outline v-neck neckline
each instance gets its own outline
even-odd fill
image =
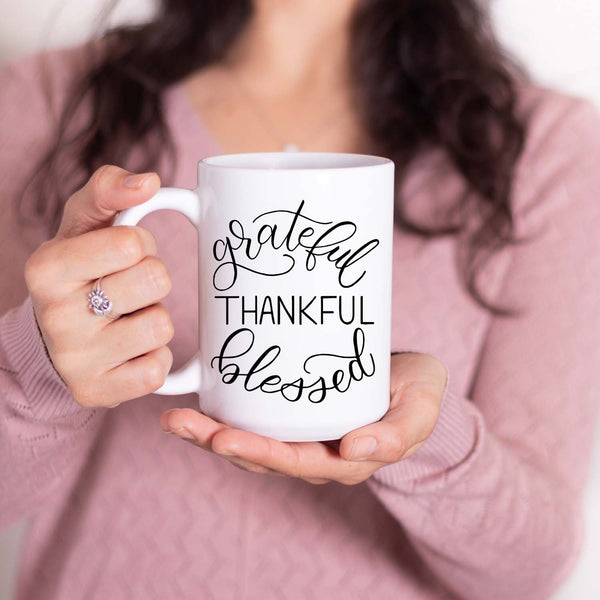
[[[167,94],[171,95],[171,98],[175,105],[176,112],[179,113],[182,123],[186,124],[185,135],[197,136],[201,137],[208,147],[208,154],[205,156],[216,156],[226,154],[206,123],[201,114],[193,104],[186,91],[184,81],[179,81],[167,89]]]

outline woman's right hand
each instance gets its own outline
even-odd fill
[[[65,206],[62,222],[56,236],[39,247],[25,264],[25,280],[32,299],[35,315],[50,358],[78,404],[85,407],[114,407],[122,402],[153,392],[161,386],[172,364],[172,354],[166,344],[173,338],[174,329],[168,310],[160,302],[171,290],[171,278],[165,263],[156,256],[157,246],[154,236],[143,227],[111,226],[118,211],[144,202],[154,195],[161,185],[156,173],[134,175],[115,166],[104,166],[97,170],[85,186],[70,197]],[[88,295],[97,279],[102,276],[102,289],[113,304],[112,315],[119,316],[116,320],[95,315],[88,306]]]

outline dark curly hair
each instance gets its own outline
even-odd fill
[[[425,238],[465,231],[467,208],[477,211],[479,226],[465,238],[463,252],[459,252],[460,273],[466,288],[479,304],[498,315],[514,314],[509,308],[494,306],[478,291],[477,276],[492,254],[509,243],[516,243],[510,198],[516,164],[524,146],[525,126],[516,116],[516,80],[523,71],[504,55],[491,30],[486,12],[477,0],[359,0],[351,24],[351,59],[356,106],[370,145],[364,151],[389,156],[397,166],[397,191],[414,158],[427,149],[440,148],[467,183],[467,192],[455,202],[450,221],[436,228],[409,220],[401,194],[397,193],[395,222],[406,231]],[[100,44],[89,44],[94,53],[92,66],[74,86],[62,113],[55,142],[38,167],[30,183],[37,213],[57,231],[65,201],[100,165],[108,162],[130,167],[132,147],[142,156],[135,166],[138,171],[155,170],[164,157],[169,168],[160,175],[168,183],[176,158],[163,111],[162,91],[199,68],[221,59],[247,24],[253,12],[252,0],[162,0],[158,15],[147,24],[110,29]],[[90,112],[83,125],[75,125],[84,105]]]

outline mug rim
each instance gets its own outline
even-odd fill
[[[346,170],[371,168],[394,164],[389,158],[373,155],[354,153],[320,152],[252,152],[246,153],[222,154],[203,158],[198,162],[208,167],[232,170],[265,171],[309,171]],[[322,161],[322,164],[317,164],[316,161]]]

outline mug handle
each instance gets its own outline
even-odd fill
[[[145,216],[157,210],[164,209],[174,210],[183,214],[198,230],[200,219],[200,198],[195,191],[179,188],[167,188],[160,188],[154,196],[142,204],[120,211],[116,217],[113,226],[125,225],[134,226]],[[165,395],[176,395],[194,392],[198,393],[200,389],[201,377],[200,353],[196,353],[188,363],[177,372],[168,374],[163,385],[153,393]]]

